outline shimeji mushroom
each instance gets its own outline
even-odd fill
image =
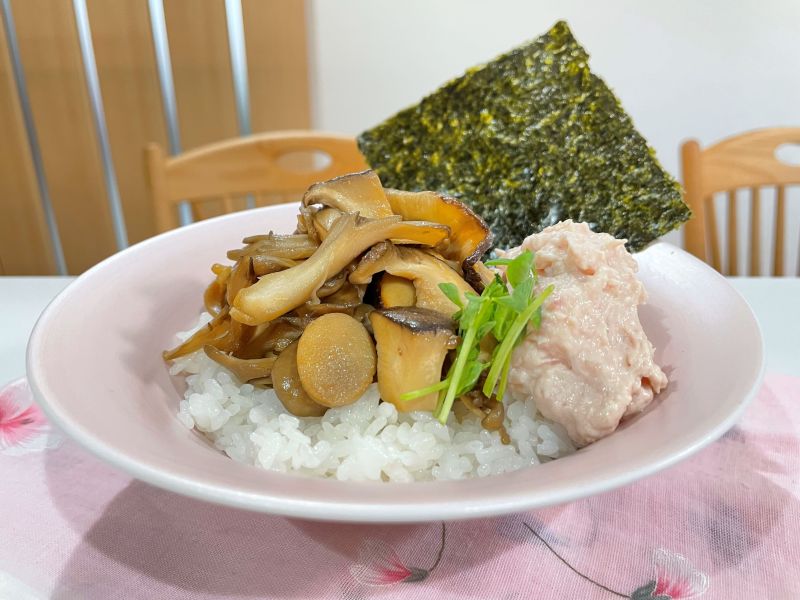
[[[201,349],[206,345],[211,345],[224,351],[233,351],[234,339],[231,330],[231,321],[228,317],[230,307],[226,307],[208,323],[199,329],[187,339],[173,349],[163,352],[163,359],[172,360],[192,353]]]
[[[350,276],[350,282],[358,284],[369,283],[374,274],[383,271],[396,276],[411,280],[415,289],[415,306],[435,310],[449,316],[459,309],[439,288],[439,283],[453,283],[461,295],[468,292],[475,293],[473,288],[447,264],[433,256],[417,248],[396,246],[390,242],[381,242],[364,255],[359,264]]]
[[[228,281],[232,271],[231,267],[219,264],[213,264],[211,270],[215,275],[215,279],[209,284],[204,293],[204,305],[207,312],[213,316],[218,315],[226,307],[226,293]]]
[[[327,281],[317,290],[317,297],[320,299],[325,298],[334,294],[341,290],[343,286],[348,283],[347,278],[349,274],[348,270],[343,270]]]
[[[380,394],[382,399],[393,404],[401,411],[425,410],[433,411],[439,394],[432,392],[418,398],[407,400],[400,399],[402,394],[423,389],[437,384],[441,378],[443,364],[448,351],[455,347],[454,324],[451,319],[439,312],[417,307],[401,307],[373,311],[370,316],[377,347],[377,376]]]
[[[283,235],[268,233],[270,234],[257,235],[244,238],[245,247],[230,251],[226,254],[230,260],[236,261],[246,256],[266,255],[279,258],[298,260],[311,257],[320,245],[306,233]]]
[[[327,237],[335,222],[341,215],[343,211],[330,207],[326,207],[316,212],[313,217],[313,225],[320,240],[323,240]]]
[[[235,355],[239,358],[259,358],[271,353],[279,354],[289,345],[298,339],[310,319],[305,319],[298,317],[284,317],[254,328],[254,333],[248,341],[235,351]]]
[[[268,255],[256,255],[251,258],[253,271],[256,276],[260,277],[267,274],[283,270],[298,265],[300,261],[291,259],[276,257]]]
[[[230,305],[239,291],[251,285],[255,280],[255,275],[253,270],[251,257],[247,256],[238,260],[231,272],[227,282],[226,297],[226,303]]]
[[[203,349],[205,353],[208,357],[229,370],[243,383],[270,376],[271,371],[276,359],[275,355],[262,358],[248,359],[243,359],[237,358],[210,345],[206,345]]]
[[[308,302],[295,309],[294,313],[303,316],[317,316],[336,312],[349,314],[352,317],[357,307],[362,304],[364,294],[366,286],[356,286],[346,281],[346,284],[337,291],[324,297],[323,301],[319,302]]]
[[[375,220],[363,220],[357,214],[346,213],[337,219],[328,236],[313,255],[302,263],[285,270],[268,274],[252,285],[239,291],[232,303],[230,317],[245,324],[256,325],[270,321],[305,303],[309,298],[314,299],[316,291],[329,279],[338,273],[365,250],[383,240],[396,238],[412,240],[420,245],[435,246],[446,240],[450,232],[448,227],[433,223],[401,221],[401,217],[396,216]]]

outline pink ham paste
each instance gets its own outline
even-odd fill
[[[667,377],[654,361],[654,350],[639,321],[637,307],[646,301],[644,286],[636,277],[637,263],[624,247],[624,242],[604,233],[593,233],[585,223],[564,221],[526,238],[522,245],[502,254],[512,258],[527,248],[535,252],[538,277],[537,292],[553,283],[554,291],[544,304],[541,328],[527,336],[514,352],[509,380],[509,391],[515,399],[531,400],[544,417],[563,426],[576,444],[586,445],[614,432],[623,418],[640,413],[667,384]]]

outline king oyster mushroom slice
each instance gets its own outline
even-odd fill
[[[274,319],[305,303],[310,298],[314,298],[316,292],[326,281],[339,272],[366,249],[383,240],[394,238],[412,239],[420,245],[434,246],[443,242],[450,232],[448,227],[439,224],[404,221],[398,216],[375,220],[365,220],[352,213],[345,213],[337,220],[329,235],[312,256],[297,266],[263,276],[254,284],[239,291],[231,306],[231,318],[249,325],[257,325]]]
[[[301,383],[297,365],[297,351],[298,343],[295,341],[278,356],[272,369],[271,379],[274,390],[280,401],[290,413],[300,417],[321,416],[326,412],[327,408],[313,400],[304,389]]]
[[[436,385],[441,379],[443,365],[447,352],[456,346],[453,321],[438,311],[415,307],[401,307],[390,309],[375,310],[369,314],[377,347],[377,372],[379,389],[382,400],[393,403],[399,411],[434,410],[438,399],[438,392],[433,392],[412,400],[402,400],[400,395]]]
[[[448,247],[443,251],[444,257],[466,265],[474,263],[491,247],[493,237],[486,223],[465,204],[451,197],[432,191],[411,192],[387,188],[383,191],[394,214],[398,214],[407,220],[423,220],[447,224],[453,231]]]
[[[415,306],[438,311],[448,316],[452,315],[459,308],[439,289],[439,284],[445,282],[454,284],[462,296],[467,292],[476,293],[469,284],[444,262],[417,248],[397,246],[387,241],[376,245],[366,253],[349,278],[352,283],[361,284],[368,283],[374,274],[383,271],[396,276],[411,280],[415,289]]]
[[[416,303],[416,294],[413,282],[411,280],[384,272],[378,284],[378,299],[381,308],[390,308],[404,306],[414,306]]]
[[[372,338],[361,322],[347,315],[338,312],[321,316],[310,323],[298,341],[296,360],[300,383],[309,397],[319,404],[329,407],[340,407],[357,401],[374,380],[376,368],[376,352]]]
[[[324,240],[329,234],[338,218],[343,214],[338,208],[327,207],[318,211],[314,217],[314,228],[320,240]],[[391,241],[396,244],[415,244],[419,243],[416,238],[405,239],[401,237],[402,231],[398,231],[398,237],[394,237]],[[444,248],[449,245],[449,238],[434,247],[426,249],[436,256],[442,256],[434,249],[440,247]],[[441,225],[447,226],[444,222]],[[460,270],[461,266],[456,267]]]
[[[312,185],[304,195],[301,204],[305,207],[317,204],[335,208],[346,213],[359,213],[362,217],[377,219],[388,217],[394,214],[386,197],[380,180],[374,171],[368,170],[362,172],[349,174]]]
[[[455,260],[449,259],[435,249],[431,248],[424,248],[423,251],[428,254],[438,259],[443,262],[453,270],[461,276],[464,277],[464,273],[463,264]]]

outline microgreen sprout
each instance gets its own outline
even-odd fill
[[[456,399],[475,388],[483,372],[489,370],[481,390],[488,398],[493,396],[502,401],[507,385],[513,351],[531,327],[535,329],[539,327],[543,303],[553,290],[552,284],[536,295],[535,290],[537,279],[534,254],[528,249],[514,258],[501,258],[487,262],[487,266],[501,266],[505,268],[505,282],[498,274],[484,289],[480,296],[470,293],[462,295],[452,283],[440,283],[439,288],[459,309],[452,317],[457,321],[460,339],[454,360],[445,379],[434,385],[402,395],[405,401],[438,391],[439,397],[434,415],[440,422],[445,423]],[[488,342],[494,341],[492,353],[489,358],[481,356],[481,345],[488,336]]]

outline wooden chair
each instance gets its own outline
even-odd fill
[[[184,201],[191,205],[193,220],[199,220],[207,216],[209,200],[215,204],[210,214],[222,214],[245,208],[249,197],[256,206],[261,206],[298,200],[311,184],[340,175],[368,169],[353,137],[310,131],[282,131],[264,133],[206,145],[176,156],[167,156],[159,144],[149,144],[145,151],[145,163],[152,200],[154,204],[157,228],[160,233],[179,226],[178,207]],[[320,154],[329,160],[323,167],[315,166],[314,161]]]
[[[749,225],[749,275],[760,275],[761,215],[760,187],[776,186],[776,198],[772,275],[784,275],[784,258],[786,185],[800,184],[800,166],[789,165],[776,158],[776,149],[783,144],[800,144],[800,128],[769,128],[750,132],[728,138],[704,149],[694,140],[687,141],[681,146],[682,176],[687,202],[695,216],[686,224],[684,232],[684,245],[687,250],[725,274],[738,275],[738,254],[736,193],[739,189],[750,189],[751,217]],[[713,196],[721,192],[727,193],[727,253],[726,270],[722,268]]]

